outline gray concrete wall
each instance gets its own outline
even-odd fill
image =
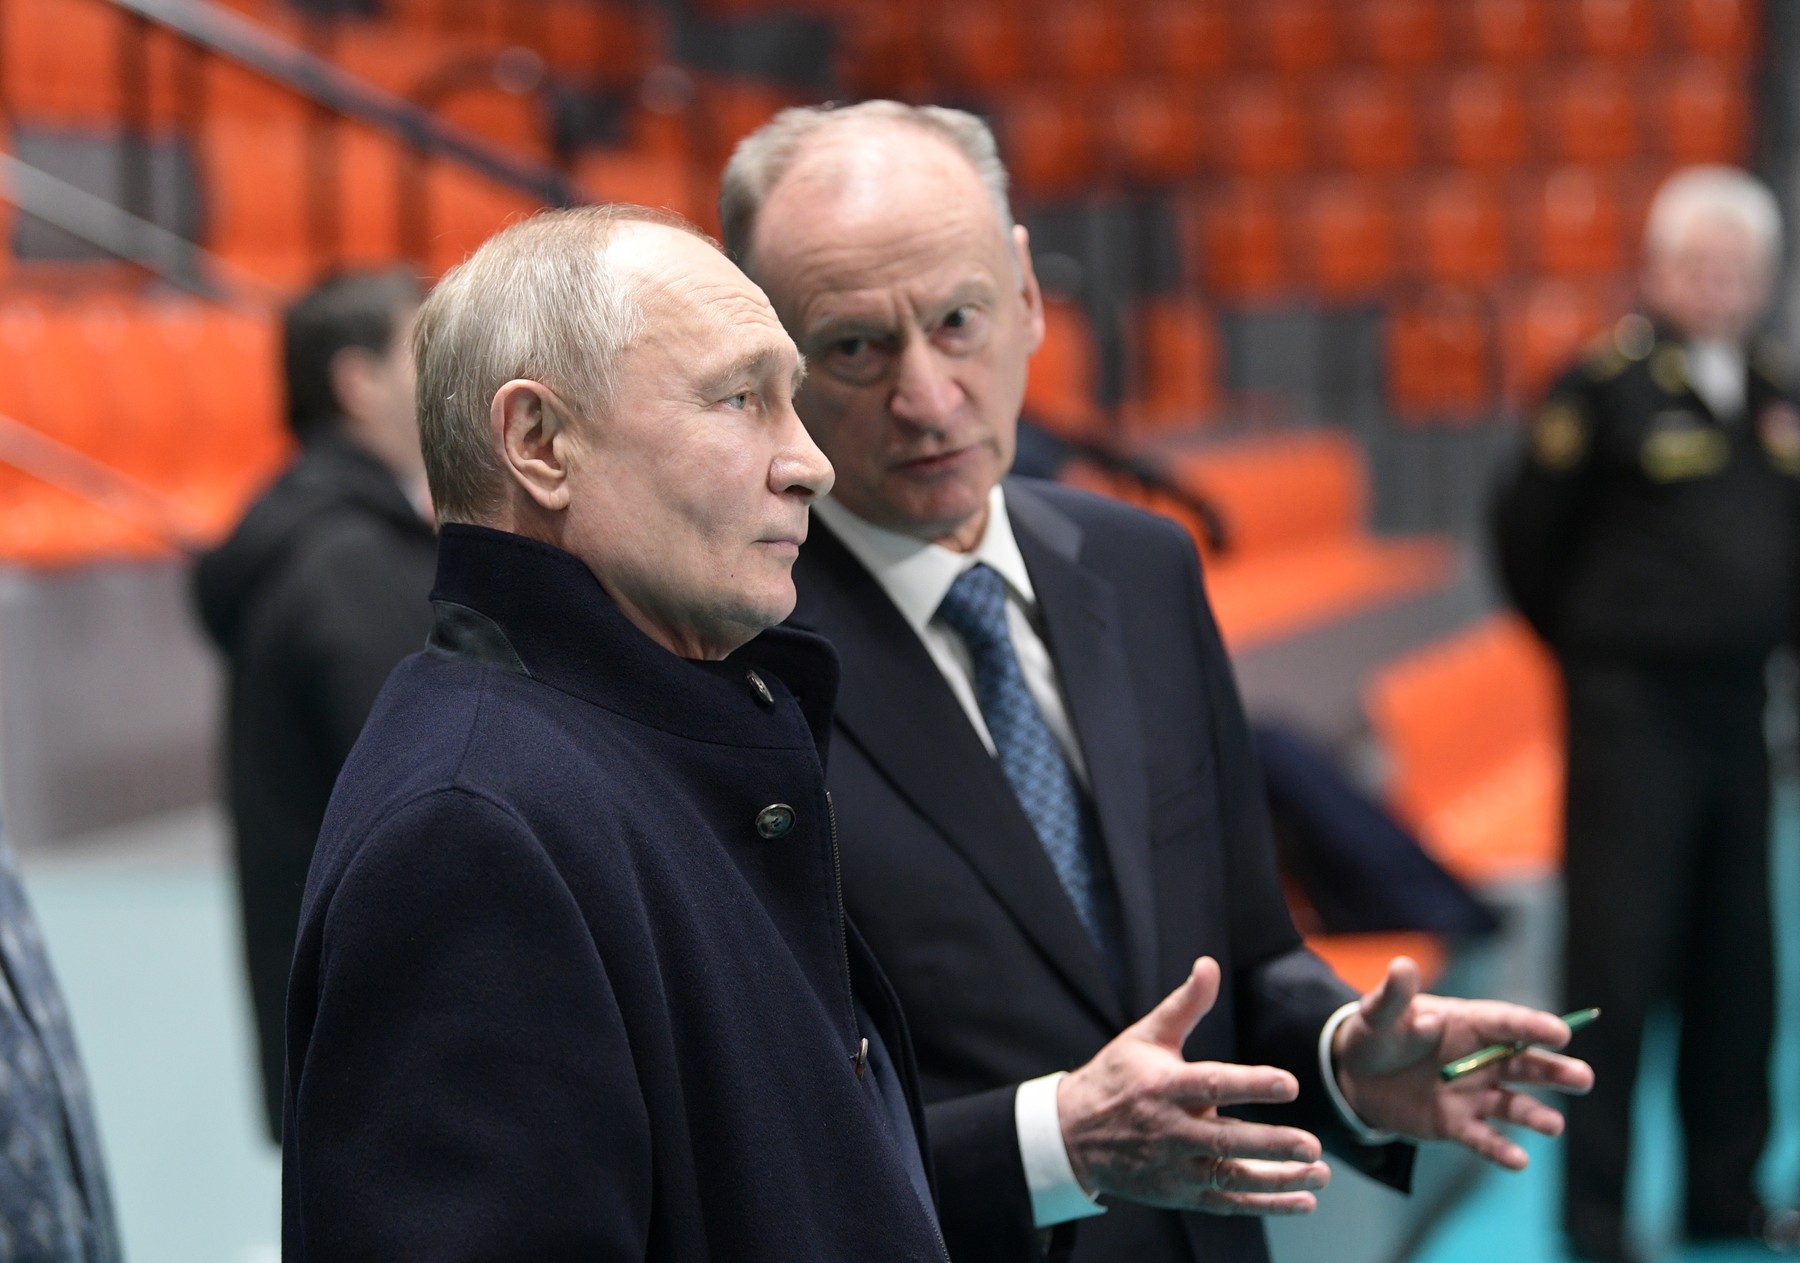
[[[186,565],[173,562],[105,565],[58,572],[0,571],[0,806],[9,836],[23,849],[48,847],[75,835],[199,804],[215,797],[221,673],[188,608]]]

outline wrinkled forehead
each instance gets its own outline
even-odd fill
[[[607,246],[607,265],[640,303],[644,328],[626,355],[653,350],[673,359],[681,370],[699,375],[709,371],[714,360],[741,359],[751,353],[790,361],[798,355],[763,291],[710,242],[679,230],[652,224],[631,224]]]
[[[804,270],[811,285],[855,286],[874,273],[903,271],[927,259],[946,262],[949,254],[960,253],[976,264],[1009,257],[1010,247],[991,194],[967,158],[947,141],[917,127],[895,123],[848,123],[825,129],[807,143],[766,197],[753,232],[751,253],[760,276],[774,289],[785,289],[797,269]]]

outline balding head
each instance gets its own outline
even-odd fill
[[[1650,207],[1646,229],[1643,287],[1646,304],[1688,338],[1737,341],[1747,336],[1767,308],[1780,258],[1781,228],[1778,203],[1767,187],[1746,172],[1724,166],[1699,166],[1678,171],[1661,185]]]
[[[870,172],[870,164],[854,162],[859,150],[869,158],[885,139],[930,137],[961,158],[979,181],[1003,234],[1010,235],[1013,219],[1008,196],[1008,177],[992,132],[980,118],[965,111],[939,106],[912,106],[884,99],[843,106],[811,106],[786,109],[739,143],[725,169],[721,180],[720,219],[727,251],[754,276],[753,241],[757,219],[769,194],[803,160],[845,164],[841,169],[848,175]]]
[[[722,206],[738,257],[746,260],[814,369],[797,401],[800,414],[837,469],[837,501],[872,523],[915,537],[967,549],[982,537],[991,490],[1011,465],[1028,361],[1043,336],[1042,308],[1024,229],[1012,223],[1004,198],[1005,180],[985,126],[966,113],[877,102],[841,110],[789,111],[744,142],[734,160]]]
[[[803,429],[792,403],[803,365],[764,294],[707,238],[676,218],[635,208],[606,207],[547,213],[505,230],[444,279],[419,319],[421,425],[434,490],[453,518],[536,538],[579,557],[629,619],[664,648],[692,658],[719,658],[787,616],[795,602],[790,570],[806,531],[810,502],[831,487],[831,468]]]

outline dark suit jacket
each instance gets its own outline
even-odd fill
[[[289,995],[283,1222],[288,1263],[408,1259],[695,1263],[845,1263],[849,1260],[943,1260],[902,1090],[910,1072],[898,1008],[843,916],[821,756],[836,676],[832,654],[817,638],[779,629],[724,663],[687,662],[657,647],[619,612],[583,564],[567,553],[500,532],[448,525],[442,533],[432,648],[401,663],[384,689],[333,793],[308,884]],[[860,1041],[878,1033],[894,1062],[859,1065]]]
[[[1027,1259],[1034,1249],[1016,1245],[1031,1215],[1013,1121],[1013,1091],[1022,1080],[1079,1065],[1182,980],[1196,955],[1214,955],[1224,968],[1222,998],[1186,1046],[1189,1058],[1279,1065],[1299,1076],[1302,1098],[1279,1115],[1353,1151],[1364,1166],[1402,1182],[1410,1171],[1410,1149],[1355,1147],[1334,1114],[1318,1073],[1316,1045],[1323,1022],[1354,993],[1303,947],[1283,903],[1259,778],[1232,676],[1203,591],[1194,546],[1174,523],[1085,493],[1016,478],[1007,482],[1007,502],[1092,782],[1102,832],[1122,905],[1130,987],[1118,995],[1009,786],[921,643],[876,581],[818,520],[795,571],[801,601],[791,622],[831,638],[843,663],[829,780],[839,814],[849,905],[904,1002],[919,1056],[945,1230],[954,1258]],[[1248,1263],[1267,1258],[1257,1220],[1191,1216],[1121,1205],[1078,1227],[1076,1259]]]

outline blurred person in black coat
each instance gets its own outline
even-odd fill
[[[279,1141],[283,1068],[283,1007],[302,890],[332,784],[390,670],[426,639],[435,548],[416,427],[409,332],[423,292],[413,276],[396,272],[339,276],[297,300],[284,317],[284,352],[289,423],[302,448],[295,462],[251,508],[230,538],[198,563],[195,591],[207,630],[229,659],[227,766],[244,939],[269,1131]]]
[[[1500,572],[1511,598],[1557,655],[1566,686],[1569,753],[1566,801],[1565,1001],[1605,1011],[1585,1045],[1599,1085],[1570,1108],[1563,1227],[1581,1259],[1616,1260],[1635,1256],[1623,1223],[1633,1093],[1646,1017],[1661,1000],[1681,1007],[1678,1089],[1686,1142],[1686,1232],[1695,1239],[1756,1237],[1766,1227],[1754,1175],[1768,1129],[1774,986],[1768,871],[1770,781],[1763,727],[1766,661],[1792,637],[1800,576],[1800,425],[1782,356],[1755,336],[1780,260],[1780,220],[1773,195],[1746,173],[1716,166],[1677,173],[1658,191],[1648,219],[1641,312],[1630,315],[1552,387],[1532,426],[1528,452],[1497,498],[1496,527]]]

